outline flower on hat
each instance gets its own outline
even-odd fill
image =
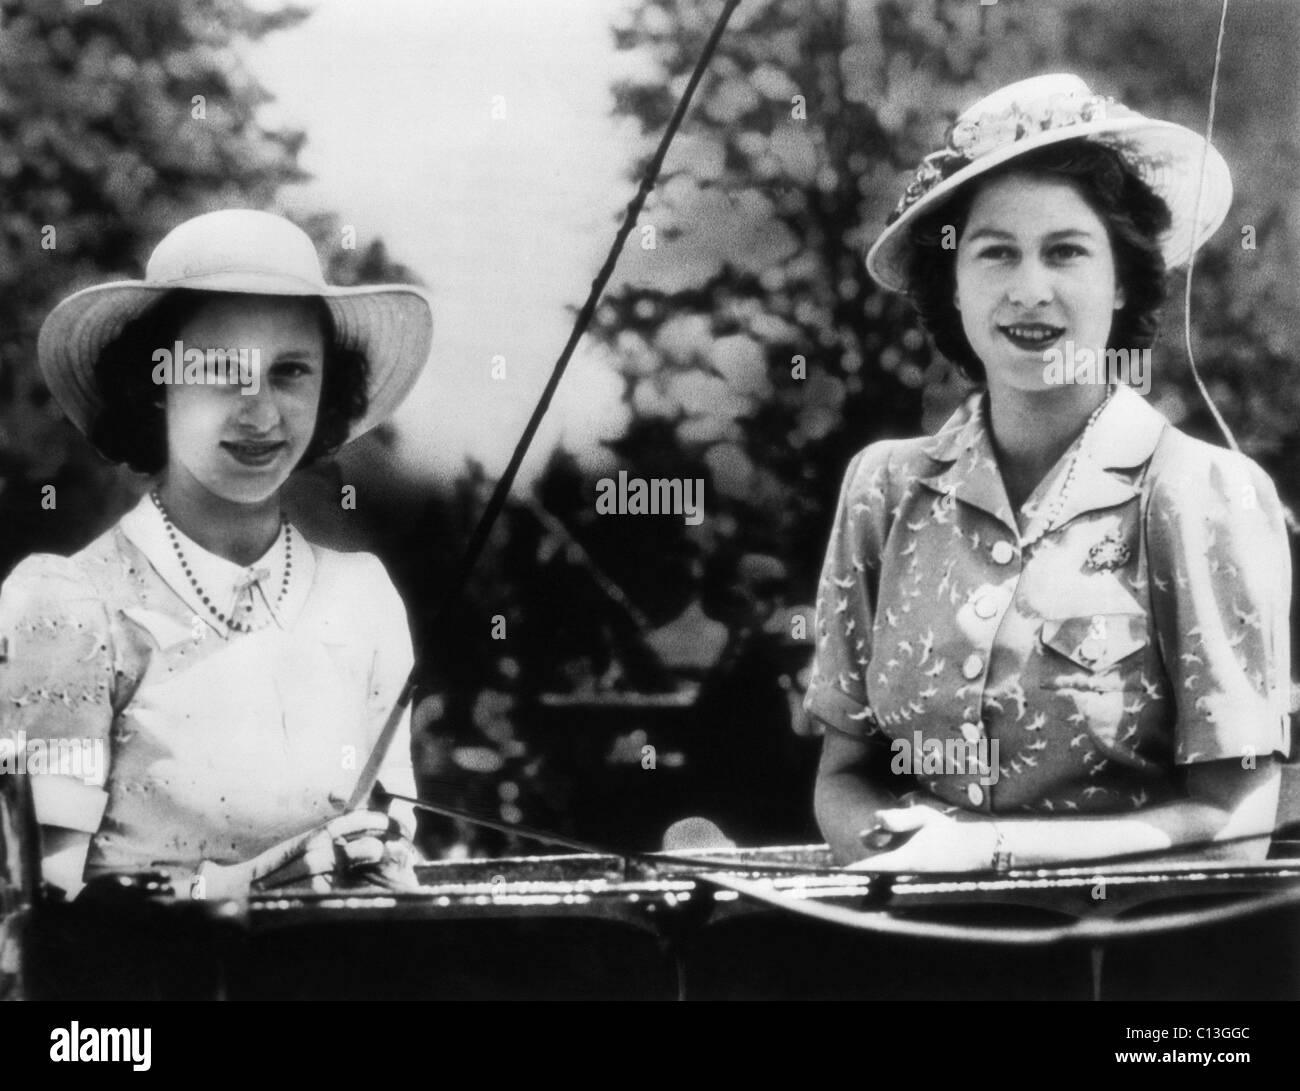
[[[1222,156],[1199,134],[1178,124],[1144,116],[1105,95],[1094,93],[1082,79],[1070,73],[1049,73],[1020,80],[984,97],[957,117],[939,150],[926,156],[906,185],[905,191],[867,255],[867,268],[874,281],[893,291],[907,292],[908,253],[914,243],[905,225],[925,207],[944,200],[961,185],[1024,154],[1060,142],[1083,139],[1113,148],[1140,180],[1170,209],[1172,224],[1159,241],[1168,268],[1182,266],[1223,222],[1232,198],[1231,174]]]
[[[1057,93],[1037,101],[1015,102],[1000,110],[958,119],[949,130],[944,149],[925,157],[888,222],[892,222],[942,180],[970,162],[1038,133],[1130,113],[1110,97],[1097,94],[1082,96],[1065,93]]]

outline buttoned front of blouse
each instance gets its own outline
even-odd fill
[[[986,395],[975,394],[934,437],[874,444],[856,456],[846,476],[819,590],[816,657],[806,708],[832,729],[859,737],[878,736],[910,757],[918,784],[952,804],[976,812],[1116,813],[1181,798],[1175,766],[1224,758],[1250,762],[1288,749],[1290,563],[1280,505],[1269,478],[1249,459],[1184,436],[1128,387],[1119,387],[1100,415],[1079,453],[1063,505],[1057,510],[1075,449],[1066,452],[1022,508],[1027,521],[1022,536],[1006,496],[986,425]],[[939,755],[965,755],[965,765],[937,759]]]
[[[0,592],[0,629],[10,641],[10,660],[0,671],[0,731],[16,738],[103,740],[109,757],[101,821],[91,843],[87,872],[242,860],[336,815],[349,794],[413,661],[403,605],[377,558],[367,554],[343,554],[313,546],[287,529],[259,562],[246,568],[216,557],[176,532],[193,580],[188,577],[158,512],[147,498],[112,529],[74,557],[32,556],[17,567]],[[65,813],[85,814],[93,785],[67,784],[67,777],[33,777],[38,819],[49,825],[64,825]],[[405,733],[391,749],[380,779],[392,791],[415,794]],[[237,632],[210,610],[204,596],[229,618],[231,605],[253,632]],[[291,578],[281,581],[287,556],[292,556]],[[291,532],[292,553],[282,547]]]

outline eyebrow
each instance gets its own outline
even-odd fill
[[[989,227],[982,227],[971,233],[967,238],[967,242],[975,242],[982,238],[1014,241],[1016,237],[1013,233]],[[1082,228],[1066,228],[1051,232],[1044,237],[1044,241],[1050,242],[1072,237],[1096,238],[1095,232]]]

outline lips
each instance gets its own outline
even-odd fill
[[[246,466],[265,466],[274,461],[287,446],[285,442],[238,441],[240,442],[223,442],[219,445],[237,461]]]
[[[997,326],[1002,335],[1018,348],[1028,351],[1042,351],[1061,337],[1065,332],[1064,328],[1042,323],[1017,323],[1012,325]]]

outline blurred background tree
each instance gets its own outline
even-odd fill
[[[38,375],[35,344],[40,323],[57,298],[90,282],[139,276],[148,252],[166,229],[197,213],[231,205],[266,206],[281,184],[304,177],[295,162],[304,134],[263,130],[254,116],[265,96],[238,61],[237,44],[298,22],[305,11],[260,12],[232,0],[175,4],[160,0],[89,6],[74,0],[3,0],[0,4],[0,526],[0,571],[33,549],[67,550],[85,542],[87,526],[105,526],[129,500],[133,483],[98,459],[62,419]],[[57,507],[50,512],[38,502],[43,485],[56,486]]]
[[[378,551],[405,595],[425,675],[416,712],[416,755],[428,795],[510,823],[528,822],[607,842],[651,847],[669,820],[703,812],[744,842],[812,840],[811,791],[817,744],[797,708],[810,654],[811,603],[841,475],[852,454],[872,440],[935,429],[967,390],[920,332],[906,301],[874,287],[861,260],[913,169],[963,107],[994,88],[1038,72],[1068,70],[1141,111],[1203,128],[1219,5],[1215,2],[1093,0],[985,5],[969,0],[745,0],[735,15],[640,224],[656,229],[652,249],[634,235],[593,331],[623,382],[630,423],[606,461],[633,476],[705,479],[704,522],[595,514],[597,473],[560,448],[534,490],[512,501],[467,592],[440,618],[434,609],[493,483],[478,465],[436,487],[393,475],[390,430],[381,428],[330,464],[296,476],[289,501],[297,522],[323,543]],[[76,549],[130,505],[143,483],[100,462],[52,406],[35,370],[35,334],[47,309],[70,289],[110,276],[136,276],[156,239],[187,216],[229,204],[273,208],[279,187],[298,178],[302,132],[265,130],[256,118],[264,93],[239,63],[241,45],[304,18],[295,7],[267,13],[235,0],[147,0],[87,7],[76,0],[0,0],[0,573],[33,549]],[[1289,0],[1232,5],[1215,137],[1233,169],[1238,192],[1229,221],[1197,260],[1194,313],[1198,362],[1245,449],[1264,464],[1294,507],[1298,465],[1292,285],[1300,234],[1294,73],[1300,23]],[[614,88],[615,110],[658,136],[719,9],[718,0],[642,0],[614,27],[614,45],[642,56],[641,76]],[[1182,427],[1216,441],[1183,361],[1178,274],[1156,358],[1154,403]],[[306,222],[338,283],[418,279],[390,261],[381,240],[344,250],[338,218],[325,211]],[[533,843],[450,821],[425,828],[430,852],[531,851]],[[337,503],[340,481],[370,483],[373,501],[344,517]],[[40,510],[41,485],[58,486],[58,511]],[[43,226],[57,227],[57,248],[41,249]],[[206,118],[193,116],[195,94],[205,95]],[[1242,248],[1243,226],[1253,227],[1255,249]]]

